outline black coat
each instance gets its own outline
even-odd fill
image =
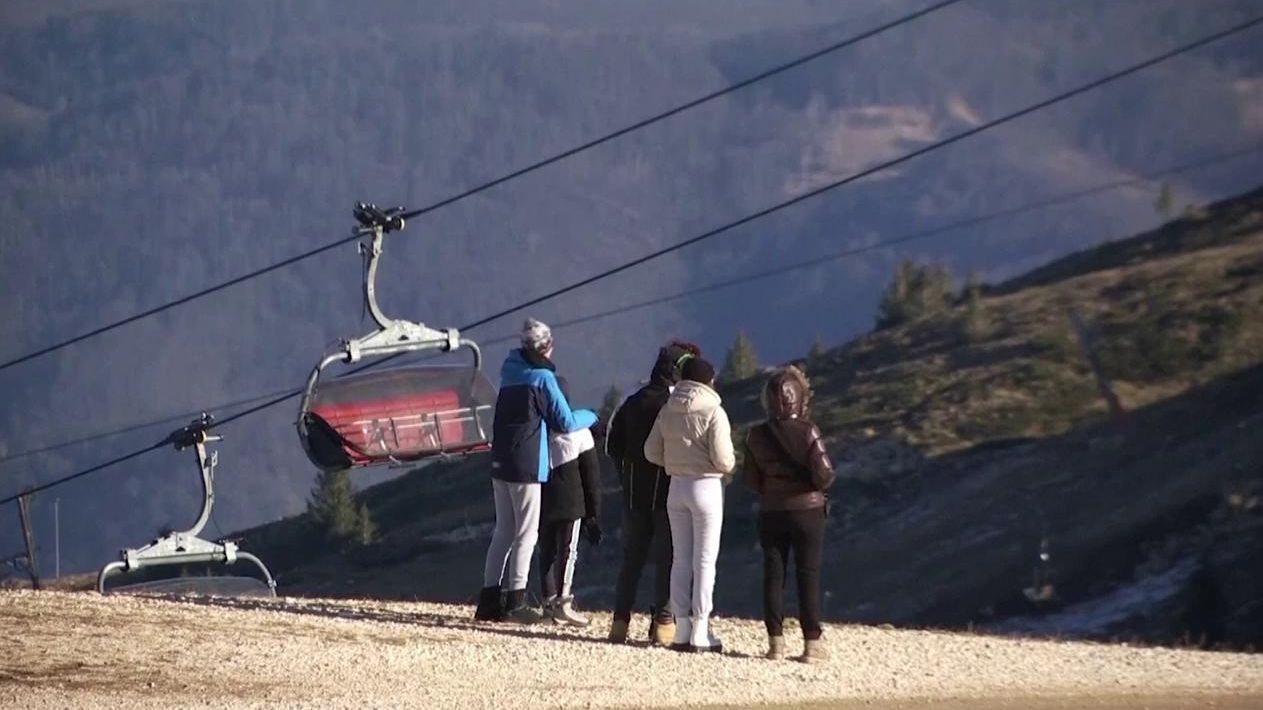
[[[664,348],[659,355],[648,384],[627,398],[614,414],[607,431],[606,452],[617,464],[625,504],[629,510],[643,511],[665,509],[670,479],[664,469],[646,460],[643,447],[659,412],[669,399],[672,384],[676,381],[677,364],[681,351]]]
[[[600,461],[596,448],[582,452],[577,459],[552,469],[549,481],[541,487],[541,522],[560,522],[599,517],[601,503],[600,482]]]
[[[541,522],[560,522],[600,516],[600,460],[595,448],[581,453],[578,458],[552,469],[547,483],[543,484],[541,491]],[[566,398],[570,396],[567,379],[558,376],[558,385]]]

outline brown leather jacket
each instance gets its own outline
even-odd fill
[[[760,495],[762,511],[786,511],[814,509],[826,505],[825,491],[834,483],[835,474],[817,427],[805,417],[810,391],[802,374],[796,371],[781,371],[770,379],[763,394],[765,408],[769,417],[767,422],[753,427],[748,431],[744,454],[744,481]]]

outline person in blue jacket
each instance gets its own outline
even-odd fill
[[[598,418],[591,409],[572,410],[559,386],[552,361],[553,341],[549,327],[536,319],[527,319],[521,333],[521,347],[510,352],[503,365],[493,424],[492,455],[492,479],[496,520],[484,567],[484,582],[475,616],[479,620],[534,623],[542,619],[542,614],[527,604],[526,593],[530,565],[538,535],[542,483],[547,482],[550,470],[549,432],[571,433],[594,426]]]

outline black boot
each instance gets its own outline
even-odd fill
[[[502,604],[500,586],[482,587],[474,619],[478,621],[489,621],[498,622],[504,620],[504,612]]]

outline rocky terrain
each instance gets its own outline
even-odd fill
[[[764,643],[761,622],[723,618],[716,623],[726,647],[724,655],[684,655],[635,643],[619,647],[601,641],[610,619],[601,613],[590,630],[563,630],[553,626],[511,627],[473,623],[471,607],[424,603],[310,599],[166,601],[84,594],[0,592],[0,621],[9,632],[0,641],[0,706],[36,709],[73,707],[188,708],[388,708],[802,706],[841,708],[1169,708],[1203,706],[1233,710],[1256,707],[1263,701],[1263,666],[1251,655],[1019,639],[833,624],[825,631],[835,655],[829,662],[809,666],[790,660],[771,662],[761,658]]]

